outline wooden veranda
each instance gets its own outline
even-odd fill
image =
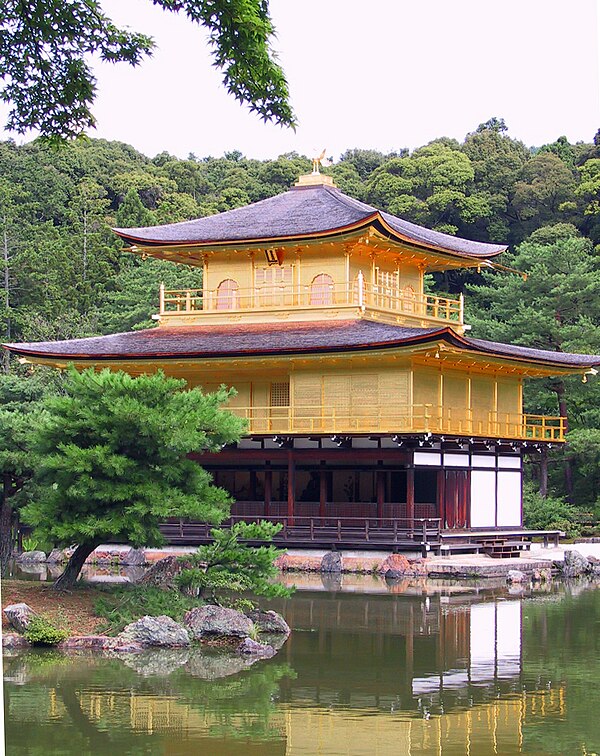
[[[550,541],[557,546],[559,537],[565,535],[559,531],[538,531],[519,528],[509,528],[457,530],[442,530],[440,518],[387,519],[381,520],[375,517],[259,517],[233,516],[219,527],[229,527],[239,521],[249,522],[263,520],[280,523],[282,528],[272,541],[280,547],[294,548],[384,550],[418,552],[423,556],[464,552],[477,553],[482,552],[497,557],[514,556],[530,547],[533,538],[542,538],[546,546]],[[162,525],[161,530],[169,544],[190,546],[210,543],[212,526],[205,523],[187,522],[180,520],[173,520]]]

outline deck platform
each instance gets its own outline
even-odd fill
[[[543,538],[545,546],[550,542],[558,546],[558,539],[565,534],[560,531],[540,531],[517,528],[500,528],[492,530],[441,530],[440,518],[386,519],[373,518],[297,517],[231,517],[220,526],[229,527],[236,522],[265,520],[281,524],[282,528],[273,540],[276,545],[287,548],[346,549],[409,551],[419,551],[425,557],[431,554],[485,553],[491,556],[508,557],[516,556],[529,549],[533,538]],[[194,546],[209,543],[211,539],[210,532],[213,526],[205,523],[185,522],[181,520],[173,520],[161,525],[161,531],[170,545]]]

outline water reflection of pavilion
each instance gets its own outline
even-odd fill
[[[27,686],[10,689],[6,704],[11,730],[26,740],[35,736],[35,723],[51,721],[53,733],[62,727],[65,739],[102,737],[102,753],[152,742],[166,754],[209,753],[220,756],[242,752],[259,756],[319,754],[394,754],[523,753],[523,727],[543,712],[549,717],[565,717],[563,686],[524,690],[522,667],[522,603],[491,596],[444,596],[370,596],[339,593],[321,594],[298,593],[285,609],[296,630],[277,658],[234,676],[212,681],[194,679],[184,666],[168,677],[132,677],[124,683],[118,674],[101,685],[91,684],[75,664],[48,678],[43,691],[27,691]],[[275,666],[288,663],[292,674],[274,675]]]
[[[420,598],[397,596],[391,602],[389,596],[358,596],[342,593],[317,596],[306,593],[295,597],[287,612],[296,630],[287,647],[288,657],[301,672],[296,680],[284,682],[286,701],[304,700],[318,703],[382,707],[387,709],[426,710],[436,706],[450,707],[472,701],[483,701],[501,693],[517,692],[520,688],[522,665],[522,603],[518,600],[483,600],[473,595],[471,604],[467,598],[437,595]],[[310,665],[310,658],[319,658],[319,665]],[[348,658],[352,659],[352,670],[347,669]]]

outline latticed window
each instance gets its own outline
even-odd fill
[[[292,287],[293,279],[293,270],[291,265],[285,265],[283,266],[277,266],[258,268],[255,273],[255,279],[256,289],[259,295],[259,303],[261,307],[278,306],[283,306],[292,304],[293,291]]]
[[[255,279],[257,287],[268,286],[288,286],[292,284],[292,265],[283,265],[281,266],[274,266],[257,268],[255,272]]]
[[[397,294],[399,286],[398,273],[397,271],[392,272],[383,270],[376,268],[376,280],[380,293],[391,295]]]
[[[327,274],[318,274],[313,280],[311,284],[310,297],[310,304],[326,306],[333,304],[333,300],[334,282],[332,277]]]
[[[275,382],[270,384],[270,407],[289,407],[290,403],[290,386],[289,382]]]

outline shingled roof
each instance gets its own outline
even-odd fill
[[[344,194],[337,188],[325,185],[295,187],[282,194],[240,208],[190,221],[164,225],[129,229],[117,228],[113,229],[125,242],[142,246],[209,245],[257,241],[294,241],[317,235],[328,236],[372,226],[398,241],[402,241],[456,255],[479,258],[486,258],[501,254],[507,246],[471,241],[428,229],[381,211]]]
[[[267,355],[290,355],[311,353],[369,351],[442,341],[466,351],[519,361],[573,369],[583,369],[600,365],[600,356],[555,352],[462,337],[449,328],[413,328],[396,326],[359,319],[348,321],[335,321],[324,323],[296,323],[280,324],[276,329],[270,324],[227,325],[163,327],[103,336],[63,341],[10,344],[3,345],[7,349],[24,357],[68,360],[87,360],[98,363],[120,360],[163,360],[189,358],[226,358]]]

